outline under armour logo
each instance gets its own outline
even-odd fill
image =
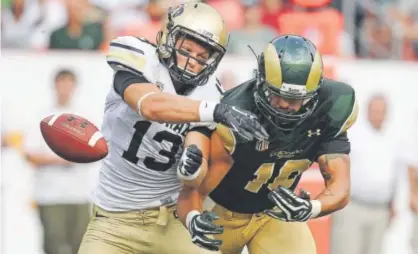
[[[309,130],[307,135],[308,137],[312,137],[313,135],[320,136],[321,134],[321,130],[320,129],[316,129],[316,131]]]

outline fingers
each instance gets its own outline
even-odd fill
[[[257,140],[268,140],[269,136],[269,135],[265,129],[258,121],[259,120],[254,119],[253,122],[253,131],[254,135]]]
[[[254,137],[253,136],[251,133],[243,129],[238,132],[235,132],[243,138],[248,141],[252,141]]]
[[[269,136],[269,135],[263,126],[259,123],[257,119],[255,118],[256,119],[251,119],[248,121],[243,125],[243,129],[251,135],[251,138],[255,138],[258,140],[268,140]]]
[[[284,221],[288,221],[285,214],[280,210],[265,210],[265,213],[269,216],[275,219],[278,219]]]
[[[220,217],[213,212],[209,212],[205,211],[199,219],[198,217],[198,225],[200,230],[202,230],[198,232],[205,234],[222,234],[224,229],[223,228],[222,226],[218,226],[212,222],[216,220]]]
[[[187,149],[187,154],[191,156],[202,157],[202,151],[194,144],[189,145],[186,149]]]
[[[222,241],[220,240],[211,239],[203,235],[197,235],[193,237],[192,238],[192,242],[202,248],[213,251],[217,251],[219,250],[222,243]]]
[[[269,135],[263,126],[259,123],[257,115],[245,110],[239,109],[233,106],[232,109],[236,114],[235,120],[229,124],[231,128],[245,139],[251,142],[255,138],[258,140],[267,140],[269,137]]]

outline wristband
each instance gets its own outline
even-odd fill
[[[137,105],[137,110],[138,114],[142,117],[141,109],[141,105],[144,99],[151,95],[157,93],[155,92],[150,92],[144,95],[138,100]]]
[[[196,210],[193,210],[189,212],[186,217],[186,226],[189,230],[191,221],[195,216],[200,215],[200,212]]]
[[[215,107],[219,104],[216,102],[201,101],[199,108],[199,112],[200,122],[213,122],[214,120],[214,113]]]
[[[318,200],[313,200],[311,201],[312,209],[312,213],[311,218],[316,218],[320,213],[322,209],[322,205],[320,201]]]

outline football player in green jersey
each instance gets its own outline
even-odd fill
[[[269,132],[269,140],[261,141],[247,141],[223,125],[219,125],[211,137],[210,161],[208,173],[199,188],[184,188],[180,195],[177,210],[180,218],[187,227],[193,238],[202,238],[207,241],[207,245],[219,245],[223,254],[241,253],[242,249],[247,246],[250,254],[269,253],[316,254],[315,243],[306,221],[327,215],[343,208],[349,202],[350,182],[350,145],[346,131],[355,123],[358,110],[354,89],[349,85],[323,77],[323,64],[320,54],[312,42],[302,37],[293,35],[285,35],[276,38],[270,42],[258,58],[258,72],[256,77],[225,93],[221,102],[256,113],[264,122],[264,126]],[[325,189],[317,196],[311,199],[308,192],[295,193],[295,189],[303,173],[313,164],[317,161],[325,182]],[[216,204],[212,212],[202,212],[202,202],[208,195]],[[212,220],[213,224],[198,219],[201,213]],[[218,242],[203,235],[213,233]],[[219,235],[219,228],[223,227],[223,233]]]

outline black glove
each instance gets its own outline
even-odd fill
[[[240,109],[234,106],[232,106],[225,104],[221,103],[216,106],[214,113],[214,121],[225,125],[229,127],[233,131],[249,141],[253,140],[254,137],[259,140],[268,140],[269,135],[262,125],[259,123],[256,115],[252,113],[245,110]]]
[[[189,226],[188,224],[190,234],[192,238],[192,242],[202,248],[212,251],[218,251],[222,242],[221,240],[210,239],[204,235],[208,234],[212,235],[215,234],[223,234],[223,227],[215,225],[212,221],[219,219],[219,218],[215,213],[206,211],[201,214],[195,215],[191,220]]]
[[[299,196],[293,192],[286,188],[280,186],[275,190],[271,191],[268,195],[269,200],[275,204],[279,209],[266,210],[265,213],[271,217],[281,220],[289,222],[294,221],[305,221],[309,220],[312,216],[312,204],[310,200],[310,194],[302,189]]]
[[[201,167],[203,158],[201,150],[195,145],[194,144],[185,148],[179,162],[177,169],[177,173],[180,178],[185,178],[185,179],[189,178],[195,174],[200,168]]]

